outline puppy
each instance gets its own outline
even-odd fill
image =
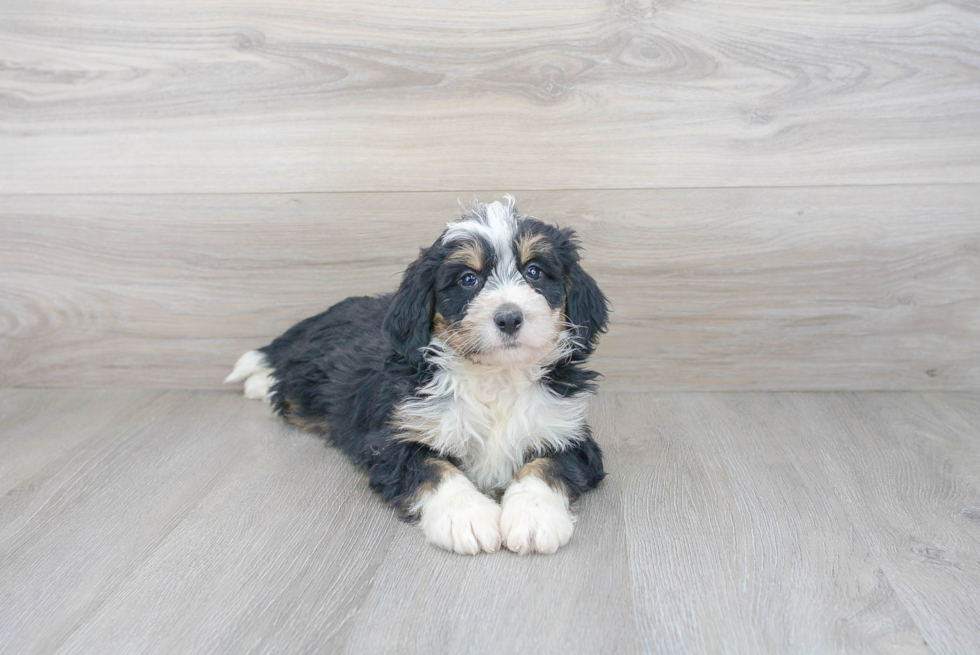
[[[597,374],[584,366],[607,322],[607,301],[595,282],[580,266],[575,232],[548,225],[518,212],[509,195],[503,203],[475,204],[411,264],[395,294],[349,298],[293,327],[269,345],[243,355],[225,382],[244,382],[247,398],[265,398],[288,422],[324,434],[369,474],[370,485],[409,519],[418,520],[429,543],[462,554],[496,551],[502,544],[516,553],[553,553],[571,539],[574,518],[569,504],[604,478],[602,456],[586,422],[587,405]]]

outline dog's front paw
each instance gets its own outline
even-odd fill
[[[481,552],[495,552],[501,544],[500,525],[501,508],[496,502],[479,492],[468,479],[460,475],[455,475],[442,481],[437,488],[424,499],[419,508],[421,515],[421,526],[428,541],[436,546],[461,554],[475,555]]]
[[[509,485],[502,501],[501,530],[504,543],[509,550],[524,555],[534,552],[538,553],[551,554],[569,542],[573,532],[573,519],[566,496],[554,490],[540,478],[528,476]]]

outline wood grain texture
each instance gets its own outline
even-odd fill
[[[520,193],[521,207],[547,221],[577,228],[585,248],[585,262],[610,297],[615,313],[594,361],[610,389],[978,389],[980,381],[980,186],[672,190]],[[393,290],[403,269],[457,214],[456,199],[474,194],[406,194],[182,195],[144,196],[0,196],[0,386],[73,386],[216,387],[241,352],[263,345],[296,322],[348,296]]]
[[[58,467],[48,466],[33,477],[3,479],[16,490],[0,499],[0,627],[1,652],[201,652],[207,648],[236,653],[251,648],[297,652],[318,652],[343,638],[345,622],[386,548],[385,534],[394,518],[368,492],[360,474],[318,439],[281,425],[262,404],[245,402],[236,394],[193,395],[170,392],[119,392],[133,404],[153,400],[134,418],[100,402],[103,392],[61,392],[93,401],[81,409],[56,411],[61,420],[73,419],[81,431],[106,420],[110,424],[67,453]],[[77,441],[74,431],[23,415],[12,422],[15,430],[39,432],[45,441]],[[57,406],[60,395],[38,397]]]
[[[858,536],[877,557],[880,568],[928,644],[937,653],[980,652],[980,540],[977,529],[980,492],[975,475],[980,452],[975,421],[969,432],[934,405],[901,395],[840,394],[819,403],[793,395],[777,398],[788,406],[786,414],[807,416],[809,420],[800,424],[801,447],[794,450],[825,473],[829,489],[834,489]]]
[[[17,471],[2,469],[0,503],[0,653],[359,652],[875,653],[972,653],[980,649],[980,542],[976,535],[980,505],[980,398],[974,393],[662,393],[602,394],[592,403],[591,422],[606,455],[610,476],[596,492],[584,497],[573,541],[555,556],[522,558],[506,552],[466,559],[425,546],[419,528],[399,522],[367,489],[365,477],[319,440],[271,418],[267,406],[227,392],[165,392],[137,390],[0,390],[2,455],[24,463]],[[16,435],[36,434],[36,443]]]
[[[980,398],[972,394],[928,394],[923,397],[928,402],[932,419],[922,431],[927,434],[936,434],[938,425],[942,429],[943,439],[943,447],[952,453],[951,459],[955,464],[957,476],[969,480],[976,488],[980,488],[980,440],[976,437],[980,432]],[[980,522],[980,508],[964,507],[961,513],[964,519]]]
[[[110,598],[135,565],[151,552],[220,477],[228,465],[244,453],[232,446],[237,435],[224,431],[233,412],[221,410],[221,397],[191,397],[179,393],[127,392],[135,403],[150,393],[158,398],[135,420],[120,420],[64,455],[62,464],[38,481],[26,480],[3,498],[4,504],[17,503],[14,519],[0,528],[0,587],[2,594],[0,609],[8,635],[2,642],[7,652],[50,652]],[[72,414],[78,426],[101,420],[98,403],[88,409]]]
[[[110,598],[89,614],[85,623],[63,641],[55,652],[232,653],[254,652],[291,653],[339,652],[347,643],[358,608],[370,590],[386,552],[398,542],[390,537],[398,522],[393,511],[383,506],[368,488],[365,477],[336,450],[326,448],[320,439],[285,426],[267,416],[255,422],[255,413],[268,413],[258,402],[230,429],[241,457],[162,540],[135,565]]]
[[[132,193],[450,190],[465,188],[546,189],[978,182],[980,175],[980,23],[975,3],[926,0],[878,0],[866,3],[735,0],[719,3],[588,0],[534,3],[434,2],[409,6],[391,2],[292,0],[267,4],[222,0],[138,3],[16,0],[0,9],[0,193]]]
[[[857,537],[834,489],[827,486],[818,473],[798,467],[783,445],[807,425],[823,432],[829,425],[804,413],[773,412],[762,400],[747,394],[669,394],[651,395],[621,395],[614,416],[623,479],[625,524],[630,551],[631,589],[644,652],[740,652],[749,653],[836,652],[931,653],[902,600],[883,573],[877,553]],[[829,397],[804,395],[804,400],[822,407]],[[916,467],[932,483],[934,470]],[[846,493],[856,488],[854,481],[844,487]]]

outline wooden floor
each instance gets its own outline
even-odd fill
[[[398,521],[367,488],[363,476],[317,438],[280,423],[264,406],[231,392],[199,391],[9,389],[0,391],[0,651],[7,653],[352,652],[617,652],[839,652],[980,653],[980,395],[965,393],[604,393],[593,403],[592,420],[611,473],[600,489],[583,500],[573,542],[555,556],[524,558],[505,552],[471,558],[444,553],[424,544],[418,529]]]

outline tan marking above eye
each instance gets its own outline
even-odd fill
[[[528,262],[537,257],[544,254],[550,254],[552,248],[550,242],[541,234],[530,234],[519,237],[518,242],[518,251],[521,269]]]
[[[446,259],[446,263],[463,263],[471,269],[475,271],[482,270],[484,263],[484,255],[482,247],[478,242],[471,242],[462,245],[452,252]]]

